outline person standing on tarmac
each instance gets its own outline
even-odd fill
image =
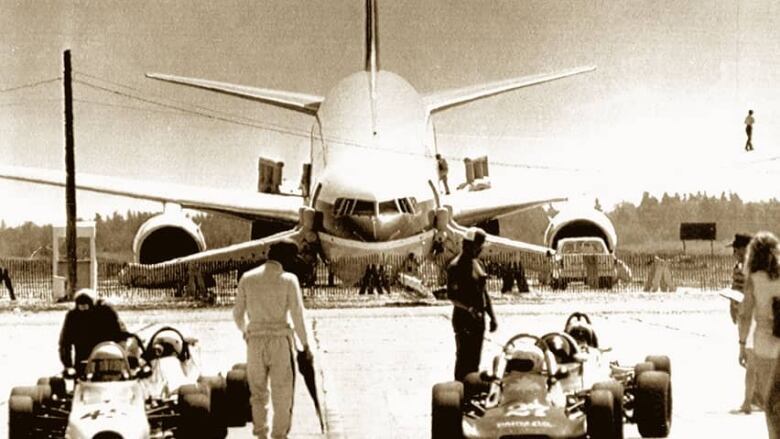
[[[447,297],[453,304],[452,324],[455,336],[456,352],[454,375],[455,380],[462,381],[468,373],[478,370],[480,361],[485,327],[485,312],[490,318],[490,332],[495,332],[497,328],[497,321],[492,306],[490,298],[486,290],[486,273],[478,258],[486,238],[485,232],[478,228],[474,227],[467,230],[462,245],[462,252],[449,265],[447,269]]]
[[[126,328],[114,309],[106,302],[97,298],[96,291],[86,288],[77,291],[74,297],[75,307],[67,312],[61,331],[59,341],[59,354],[62,365],[66,370],[74,368],[77,376],[81,376],[84,371],[85,362],[96,345],[105,341],[122,341],[126,335]]]
[[[770,439],[780,439],[780,383],[776,381],[778,364],[780,357],[780,263],[778,259],[780,240],[770,232],[758,232],[752,239],[748,247],[746,259],[746,278],[743,303],[741,304],[738,323],[739,335],[739,362],[744,365],[747,359],[746,345],[750,334],[753,339],[753,360],[758,379],[757,386],[765,394],[765,415]],[[755,326],[751,329],[753,322]]]
[[[762,406],[761,398],[757,396],[756,385],[757,378],[755,372],[755,363],[752,343],[746,344],[745,348],[746,354],[744,363],[745,371],[745,386],[744,399],[739,411],[746,414],[751,414],[753,405]],[[744,292],[745,281],[744,264],[747,247],[752,237],[751,235],[740,233],[736,233],[732,242],[727,245],[733,247],[733,254],[735,259],[735,263],[732,274],[732,282],[731,289],[740,292]],[[730,315],[733,322],[737,323],[739,316],[739,308],[740,304],[736,301],[730,299]],[[752,341],[749,336],[747,341]]]
[[[446,160],[440,154],[436,154],[435,156],[437,163],[437,169],[439,181],[443,184],[445,190],[445,194],[448,195],[450,194],[450,190],[448,184],[448,165]]]
[[[247,344],[247,374],[250,390],[254,436],[266,438],[269,432],[268,421],[269,383],[270,387],[270,398],[273,408],[273,418],[270,430],[272,438],[287,438],[290,431],[293,402],[295,371],[294,352],[295,346],[293,335],[297,336],[308,360],[312,360],[304,319],[302,294],[297,277],[284,269],[296,257],[297,247],[295,243],[283,241],[271,245],[268,252],[268,260],[259,267],[246,272],[240,279],[233,312],[233,317]]]

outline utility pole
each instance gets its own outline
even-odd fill
[[[63,78],[65,105],[65,157],[66,179],[66,217],[67,275],[67,299],[72,299],[75,294],[77,279],[76,223],[75,165],[74,148],[73,122],[71,66],[70,50],[65,50],[63,54],[64,67]]]

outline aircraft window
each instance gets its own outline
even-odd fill
[[[388,201],[382,202],[378,205],[380,214],[389,213],[398,213],[399,211],[398,205],[396,204],[396,200],[392,200]],[[403,207],[401,210],[403,211]]]
[[[363,200],[354,200],[354,207],[352,210],[351,214],[356,215],[366,215],[371,216],[376,214],[376,206],[374,202]]]

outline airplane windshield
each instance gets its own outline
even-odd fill
[[[379,203],[379,213],[381,214],[398,213],[398,207],[395,200],[389,200],[391,201],[387,201]]]
[[[371,216],[376,214],[375,203],[370,201],[360,200],[355,200],[354,209],[353,207],[352,214],[357,215]]]

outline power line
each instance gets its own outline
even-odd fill
[[[73,102],[76,102],[99,106],[106,107],[118,108],[134,110],[167,114],[179,114],[179,111],[171,111],[157,110],[153,109],[127,105],[115,104],[104,102],[76,98]]]
[[[26,84],[13,87],[4,89],[0,89],[0,93],[15,91],[23,89],[32,88],[53,82],[62,80],[62,76],[54,78],[48,79]]]
[[[47,102],[59,102],[62,100],[58,98],[50,98],[46,99],[37,99],[29,100],[21,102],[12,102],[0,103],[0,107],[17,106],[23,106],[40,103]]]

